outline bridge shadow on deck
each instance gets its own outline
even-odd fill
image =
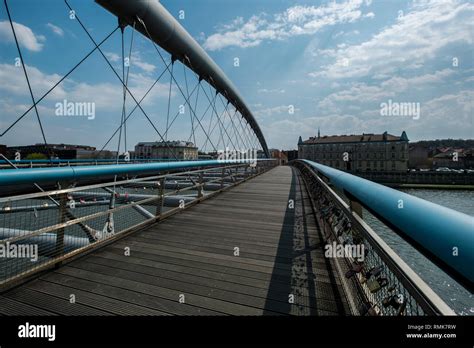
[[[315,252],[321,257],[320,253],[324,248],[320,233],[320,229],[316,221],[312,205],[301,177],[295,168],[291,168],[291,180],[287,206],[283,220],[275,260],[281,259],[289,248],[293,251],[292,266],[285,274],[281,274],[275,265],[269,286],[267,299],[274,298],[283,290],[288,294],[288,301],[283,310],[288,314],[316,315],[320,314],[327,315],[337,314],[342,315],[347,314],[344,304],[343,296],[338,285],[337,277],[329,260],[324,258],[324,267],[327,272],[327,277],[322,281],[330,285],[330,291],[319,286],[318,290],[316,285],[321,281],[316,276],[314,266]],[[264,314],[272,314],[272,304],[267,301]],[[301,306],[301,299],[297,299],[301,295],[306,296],[305,307]],[[318,302],[325,302],[323,308],[318,312]],[[308,225],[316,227],[311,236]],[[319,294],[319,290],[323,290],[326,294]],[[327,307],[329,298],[332,303]],[[282,290],[282,283],[286,284]]]

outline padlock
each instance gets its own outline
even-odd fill
[[[379,266],[372,267],[365,275],[366,278],[368,279],[372,277],[377,277],[383,270],[383,265],[379,265]]]
[[[379,277],[375,278],[376,277],[370,277],[372,278],[368,279],[366,284],[368,288],[371,293],[375,293],[377,292],[387,285],[388,285],[388,279],[383,277]]]
[[[403,298],[404,299],[399,298],[397,301],[403,300],[399,307],[396,315],[399,316],[404,315],[407,303],[407,300],[402,294]]]
[[[358,263],[354,263],[351,269],[345,273],[345,277],[349,279],[350,278],[356,274],[361,272],[363,268],[363,264]]]

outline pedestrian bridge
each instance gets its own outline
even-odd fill
[[[472,291],[474,276],[474,218],[338,170],[308,160],[295,160],[288,166],[279,166],[272,156],[256,119],[233,83],[190,35],[158,1],[96,0],[118,26],[100,40],[90,33],[82,18],[83,12],[63,1],[73,19],[67,23],[80,29],[92,47],[69,71],[57,73],[61,78],[44,94],[34,96],[13,23],[17,14],[10,11],[6,0],[5,6],[32,104],[28,109],[0,131],[0,137],[15,132],[23,121],[34,113],[46,150],[48,160],[23,160],[19,149],[14,157],[0,156],[0,315],[448,315],[456,314],[387,244],[363,219],[362,206],[463,286]],[[94,53],[101,57],[105,67],[112,72],[123,95],[117,103],[122,110],[109,123],[118,125],[94,158],[73,160],[54,158],[54,148],[47,139],[48,125],[41,122],[39,105]],[[152,85],[132,92],[128,85],[128,76],[134,65],[124,63],[132,57],[135,31],[151,46],[157,61],[163,66]],[[142,123],[133,129],[148,129],[166,151],[166,157],[152,158],[150,152],[130,158],[127,133],[139,113]],[[169,76],[166,112],[147,107],[143,102],[159,81]],[[187,126],[189,130],[188,142],[200,150],[200,158],[189,159],[170,145],[171,133],[182,135]],[[120,32],[122,71],[107,56],[101,47]],[[101,158],[111,148],[117,149],[115,159]],[[189,117],[189,125],[182,120]]]

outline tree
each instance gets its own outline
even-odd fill
[[[25,158],[27,160],[41,160],[49,158],[44,154],[42,153],[30,153],[32,154],[28,154]]]

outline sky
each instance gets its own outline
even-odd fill
[[[266,0],[161,0],[163,5],[211,56],[232,81],[255,116],[270,148],[296,149],[299,136],[306,139],[317,134],[319,128],[322,135],[387,133],[399,135],[405,130],[410,141],[446,138],[473,138],[474,68],[474,2],[451,0],[340,0],[302,1]],[[201,148],[205,143],[205,133],[212,113],[204,114],[203,125],[194,124],[193,138],[190,109],[179,115],[179,105],[185,104],[182,91],[196,98],[195,115],[203,114],[214,94],[207,85],[192,92],[199,78],[177,62],[172,66],[180,87],[172,82],[165,66],[170,60],[169,54],[161,50],[163,59],[157,53],[157,48],[141,34],[135,32],[131,51],[132,30],[129,26],[124,33],[125,53],[132,52],[128,86],[138,101],[161,73],[165,73],[142,103],[146,116],[138,109],[127,122],[127,150],[140,141],[160,140],[155,126],[164,137],[166,126],[177,115],[165,138],[194,141]],[[123,104],[123,90],[119,80],[100,53],[96,51],[37,106],[46,139],[51,143],[88,144],[101,149],[120,124]],[[75,19],[70,19],[69,10],[63,0],[9,0],[9,6],[35,99],[39,98],[95,46]],[[0,135],[32,105],[23,70],[14,64],[18,55],[3,2],[0,7]],[[117,25],[117,18],[92,1],[86,0],[69,0],[70,4],[96,42],[107,36]],[[37,117],[33,109],[0,139],[0,144],[24,145],[43,141]],[[57,102],[94,102],[95,117],[70,117],[57,115]],[[122,76],[120,29],[100,47],[118,74]],[[405,114],[381,113],[382,104],[419,106],[418,115],[411,110]],[[136,104],[128,94],[125,109],[131,111]],[[215,129],[213,147],[224,147]],[[118,148],[118,133],[105,148]],[[225,103],[219,95],[216,104],[224,111]],[[119,142],[125,150],[124,135]]]

